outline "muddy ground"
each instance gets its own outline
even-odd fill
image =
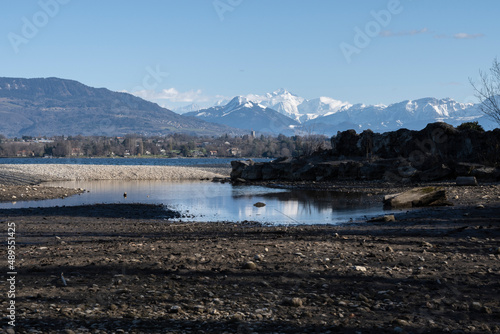
[[[498,186],[453,188],[449,196],[456,205],[452,207],[406,211],[396,214],[397,222],[331,226],[266,227],[253,224],[215,223],[182,223],[160,206],[140,205],[105,205],[70,208],[0,210],[3,238],[0,256],[6,260],[7,223],[16,223],[16,333],[388,333],[500,333],[500,208]],[[3,292],[1,301],[4,316],[9,300]],[[1,278],[3,291],[8,291],[5,269]],[[6,330],[8,319],[4,317],[1,326]]]

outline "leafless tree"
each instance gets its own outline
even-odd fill
[[[475,83],[472,79],[468,79],[476,92],[476,96],[481,102],[481,111],[486,115],[495,121],[500,125],[500,64],[497,58],[495,58],[489,72],[479,71],[480,76],[479,83]]]

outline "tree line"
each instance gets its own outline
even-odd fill
[[[60,157],[126,157],[130,156],[171,157],[264,157],[272,158],[298,156],[311,153],[321,148],[325,149],[329,148],[330,142],[329,137],[317,135],[296,136],[288,137],[284,135],[272,136],[261,135],[257,136],[248,135],[240,136],[232,136],[228,135],[205,137],[177,134],[149,137],[131,134],[123,137],[83,136],[61,136],[50,138],[36,138],[28,136],[10,139],[0,135],[0,157],[41,157],[45,156]]]

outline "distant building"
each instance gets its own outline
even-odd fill
[[[209,154],[211,157],[216,157],[218,153],[218,151],[210,151]]]
[[[228,149],[227,151],[230,155],[235,156],[241,155],[239,154],[241,153],[240,149],[236,148],[230,148],[232,149]]]
[[[252,130],[251,133],[251,137],[254,138],[256,137],[256,132]]]
[[[80,148],[72,148],[71,156],[83,156],[84,154],[81,150]]]
[[[18,151],[16,155],[18,156],[16,157],[34,157],[35,155],[33,151],[21,150],[23,151]]]

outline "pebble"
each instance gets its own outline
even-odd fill
[[[264,255],[260,254],[258,254],[254,256],[254,259],[257,261],[262,261],[264,259]]]
[[[433,248],[433,245],[431,243],[424,241],[421,243],[421,247],[428,248]]]
[[[363,266],[353,266],[353,269],[357,271],[366,272],[367,270],[367,268]]]
[[[295,307],[302,307],[303,305],[303,300],[300,298],[294,297],[296,298],[293,298],[285,300],[285,305],[287,305]]]
[[[479,302],[473,302],[472,305],[472,309],[476,310],[477,311],[481,311],[482,309],[482,304]]]
[[[393,322],[396,324],[403,327],[407,327],[410,326],[410,323],[407,321],[403,319],[397,319]]]
[[[170,313],[175,313],[173,314],[180,313],[181,309],[181,307],[177,305],[175,305],[170,308]]]
[[[254,270],[258,267],[257,266],[254,262],[250,261],[249,261],[244,264],[243,264],[242,268],[245,269],[250,270]]]

